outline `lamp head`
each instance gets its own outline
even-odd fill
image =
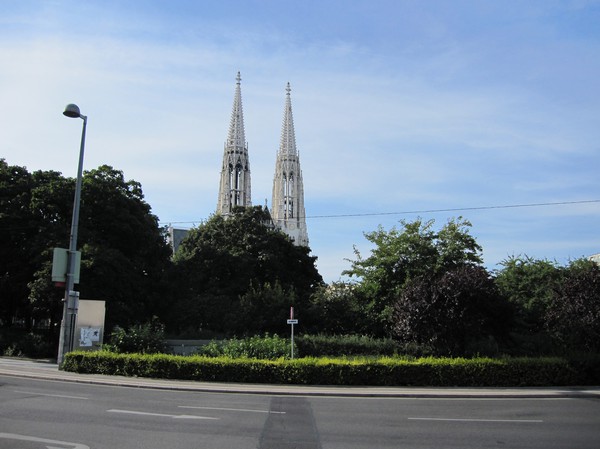
[[[65,108],[63,115],[64,115],[71,118],[78,118],[82,117],[80,110],[78,106],[74,104],[68,104]]]

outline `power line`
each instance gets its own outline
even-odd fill
[[[403,215],[448,212],[458,212],[484,210],[519,208],[553,206],[600,203],[599,199],[594,200],[569,201],[557,202],[533,203],[523,204],[505,205],[483,206],[456,208],[434,209],[415,210],[409,211],[385,212],[364,213],[344,214],[320,215],[306,216],[305,219],[332,218],[348,218],[357,217],[380,216]],[[194,221],[167,222],[170,224],[195,224],[204,220],[196,220]],[[161,221],[162,224],[167,223]]]
[[[305,218],[327,218],[350,217],[376,216],[397,215],[402,215],[426,213],[453,212],[498,209],[518,208],[548,206],[565,205],[592,203],[600,203],[600,200],[585,200],[581,201],[569,201],[561,202],[539,203],[508,205],[485,206],[471,207],[438,209],[420,210],[393,212],[365,213],[357,214],[324,215],[316,216],[308,216]]]

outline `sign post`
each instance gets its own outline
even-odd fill
[[[290,307],[290,319],[287,320],[287,324],[291,324],[291,358],[294,359],[294,324],[298,324],[298,320],[294,318],[294,311],[293,307],[294,306]]]

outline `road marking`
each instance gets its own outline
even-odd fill
[[[54,449],[90,449],[89,446],[77,443],[66,442],[46,439],[30,436],[6,433],[0,433],[0,438],[24,441],[38,442],[40,443],[53,445],[54,446],[46,446],[47,448]],[[61,445],[59,447],[54,445]]]
[[[87,400],[90,398],[78,396],[61,395],[55,394],[47,394],[34,392],[26,391],[22,391],[16,390],[13,392],[23,394],[29,394],[39,396],[50,397],[61,398],[72,399]]]
[[[156,413],[137,411],[127,410],[111,409],[106,411],[109,413],[116,413],[138,415],[146,416],[165,417],[175,419],[190,419],[213,420],[217,420],[220,418],[211,417],[207,417],[192,415],[177,415]]]
[[[224,411],[250,412],[258,413],[273,414],[286,414],[286,412],[273,411],[269,410],[246,409],[230,408],[207,407],[197,406],[178,406],[178,408],[191,409],[213,410]]]
[[[441,418],[419,417],[409,417],[408,420],[434,421],[439,421],[462,422],[493,422],[516,423],[540,423],[545,422],[542,420],[529,420],[507,419],[487,419],[465,418]]]

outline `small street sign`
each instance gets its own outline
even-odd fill
[[[288,319],[287,322],[287,324],[298,324],[298,319]]]

